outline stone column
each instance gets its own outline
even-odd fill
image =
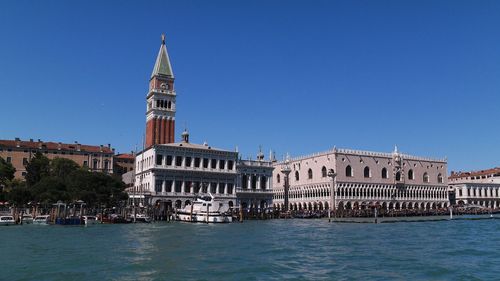
[[[261,175],[257,176],[257,188],[255,189],[262,189],[261,186],[261,176],[259,176]]]
[[[162,191],[160,192],[165,193],[166,191],[166,180],[163,180],[162,183]]]

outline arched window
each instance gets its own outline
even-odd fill
[[[425,172],[423,176],[423,182],[428,183],[429,181],[429,177],[427,172]]]
[[[410,180],[414,180],[414,174],[412,169],[411,168],[408,172],[408,179]]]
[[[280,174],[277,174],[277,183],[280,183]]]
[[[364,169],[364,177],[367,178],[371,177],[370,169],[367,165]]]
[[[327,177],[327,170],[325,166],[323,166],[321,172],[322,170],[322,175],[323,179],[325,177]]]
[[[312,179],[313,178],[313,174],[312,169],[309,169],[308,172],[308,179]]]
[[[267,179],[266,176],[261,176],[260,187],[260,189],[265,190],[266,188],[267,183]]]
[[[297,170],[295,173],[295,180],[298,181],[299,181],[299,173]]]
[[[382,170],[381,175],[383,179],[387,179],[388,178],[387,169],[384,167]]]
[[[396,174],[396,181],[401,181],[401,172],[398,171]]]
[[[353,172],[351,167],[352,166],[348,165],[345,170],[346,176],[347,177],[351,177],[353,176]]]
[[[438,183],[443,183],[443,178],[441,173],[439,173],[437,179]]]

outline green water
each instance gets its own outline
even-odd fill
[[[31,225],[0,227],[0,280],[281,280],[285,279],[300,280],[363,280],[500,280],[500,220],[456,221],[380,224],[330,224],[323,220],[272,220],[216,225],[172,223],[81,226],[39,226]]]

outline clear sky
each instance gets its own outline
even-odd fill
[[[0,139],[20,138],[93,144],[111,144],[120,152],[127,152],[141,146],[145,127],[145,113],[148,82],[161,41],[160,34],[166,32],[168,49],[176,79],[177,100],[176,139],[187,124],[193,141],[231,150],[238,146],[243,158],[254,157],[260,144],[267,155],[271,148],[279,158],[287,152],[295,156],[327,150],[334,147],[390,152],[396,143],[403,153],[440,158],[448,156],[449,170],[480,169],[499,166],[500,152],[500,1],[199,1],[0,1]]]

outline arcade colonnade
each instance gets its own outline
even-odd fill
[[[337,209],[363,209],[375,204],[386,210],[419,209],[423,210],[445,208],[449,206],[447,186],[428,186],[406,185],[402,188],[398,188],[394,185],[369,184],[353,183],[337,183],[336,197]],[[330,198],[330,183],[323,183],[315,185],[295,186],[290,187],[289,194],[289,210],[328,210]],[[274,197],[274,208],[280,210],[284,210],[284,191],[280,190]]]

